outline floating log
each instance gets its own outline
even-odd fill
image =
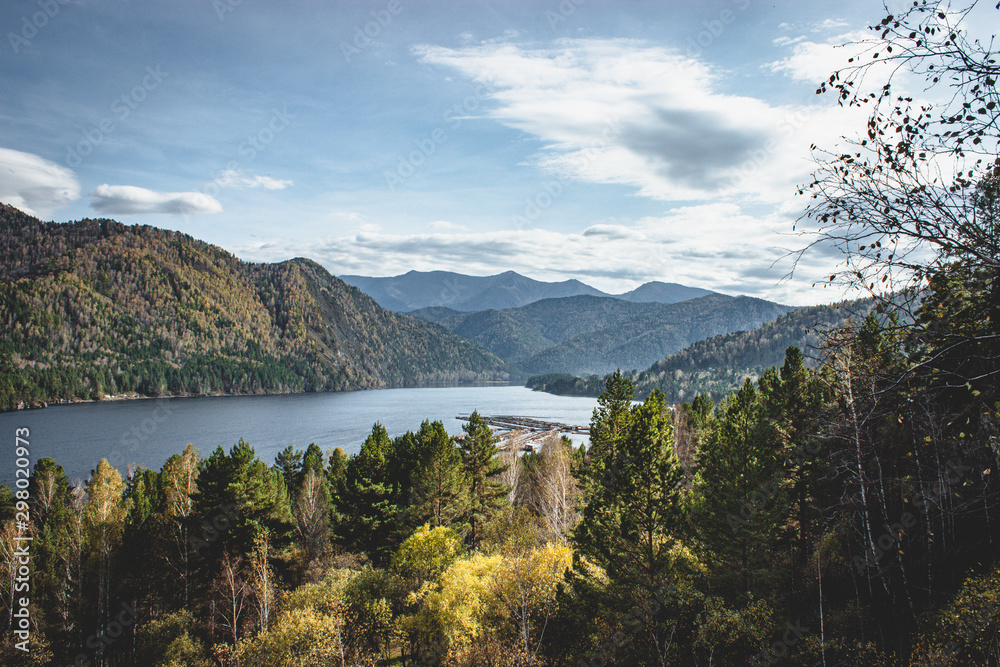
[[[512,430],[522,430],[535,432],[540,431],[555,431],[589,436],[590,432],[589,427],[585,427],[536,419],[535,418],[505,415],[490,415],[480,417],[489,425],[499,429]],[[470,416],[458,416],[457,419],[469,422]]]
[[[585,427],[524,417],[505,415],[481,416],[483,421],[491,427],[499,440],[498,447],[503,450],[512,451],[537,451],[548,437],[557,437],[562,433],[567,433],[589,436],[590,432],[589,428]],[[470,416],[459,416],[455,418],[463,421],[469,421]]]

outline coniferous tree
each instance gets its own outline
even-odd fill
[[[773,564],[773,551],[784,516],[784,497],[782,460],[779,444],[770,435],[763,417],[759,393],[748,378],[741,390],[720,404],[713,429],[701,442],[697,455],[697,470],[695,482],[695,511],[694,524],[716,570],[716,578],[721,590],[736,594],[730,602],[744,603],[751,597],[760,597],[766,573]]]
[[[288,445],[275,457],[275,466],[283,477],[286,485],[289,489],[293,489],[297,487],[302,473],[302,461],[303,453],[295,449],[292,445]]]
[[[594,411],[590,426],[590,446],[586,453],[585,465],[579,469],[580,481],[585,497],[589,498],[590,494],[603,483],[604,478],[614,476],[615,471],[607,466],[614,464],[613,453],[617,448],[629,421],[631,404],[635,397],[635,391],[632,382],[622,375],[619,370],[606,379],[605,388],[598,399],[598,406]]]
[[[324,454],[321,448],[314,443],[310,443],[302,457],[302,463],[301,474],[296,482],[301,483],[302,476],[304,476],[307,470],[312,470],[317,474],[321,474],[325,471],[324,458]]]
[[[457,521],[467,511],[468,503],[467,486],[460,452],[440,421],[424,421],[415,436],[417,462],[412,472],[411,481],[412,492],[408,510],[408,526],[415,527],[428,522],[434,527],[449,526]]]
[[[468,506],[465,517],[468,522],[470,531],[468,538],[469,544],[473,546],[478,544],[482,525],[490,520],[495,513],[507,504],[506,499],[509,489],[500,477],[508,467],[496,458],[499,452],[494,434],[487,424],[475,410],[463,428],[465,435],[460,444],[462,463],[468,487]]]
[[[339,511],[344,517],[340,537],[349,549],[366,553],[374,560],[380,561],[388,557],[390,538],[397,524],[397,509],[388,471],[388,462],[392,452],[392,443],[383,425],[376,423],[357,454],[348,461],[343,489],[338,497]]]
[[[206,551],[213,561],[227,548],[235,555],[249,554],[255,534],[265,527],[284,532],[291,518],[282,476],[258,459],[253,448],[241,438],[227,454],[220,445],[208,458],[201,461],[198,479],[198,492],[195,498],[195,511],[202,537],[196,541],[199,551]]]
[[[823,441],[831,418],[832,398],[821,377],[807,368],[801,350],[791,345],[786,351],[785,361],[778,373],[764,373],[759,382],[762,416],[766,421],[769,436],[780,446],[780,454],[784,461],[784,482],[787,491],[788,511],[786,527],[798,568],[804,567],[812,544],[818,537],[817,529],[822,523],[821,489],[827,469],[827,462],[822,450]]]
[[[158,472],[140,467],[130,475],[126,483],[125,496],[128,508],[125,518],[122,558],[125,563],[126,573],[132,580],[128,585],[144,592],[144,597],[154,593],[160,570],[155,564],[155,544],[163,528],[162,517],[165,502]]]
[[[607,583],[577,559],[572,580],[580,585],[582,599],[590,598],[605,605],[613,623],[623,623],[629,613],[655,604],[664,611],[644,619],[635,631],[635,640],[623,649],[622,664],[664,664],[679,621],[666,609],[677,596],[690,564],[681,540],[685,519],[682,485],[683,473],[672,447],[672,419],[662,393],[654,392],[640,406],[630,407],[631,385],[626,379],[609,380],[607,394],[603,396],[593,421],[590,472],[590,497],[572,537],[580,554],[600,566]],[[594,470],[603,471],[603,476],[595,481]]]

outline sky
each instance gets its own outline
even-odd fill
[[[808,242],[792,230],[808,201],[795,193],[815,169],[810,145],[829,148],[864,129],[865,116],[815,89],[860,48],[856,44],[886,13],[874,0],[823,2],[740,0],[675,1],[521,0],[486,2],[263,0],[5,0],[0,13],[0,200],[49,221],[107,218],[177,230],[223,247],[245,260],[273,262],[300,256],[317,260],[334,274],[397,275],[412,269],[487,275],[513,270],[539,280],[577,279],[615,294],[655,279],[800,305],[832,302],[845,293],[818,285],[841,257],[822,249],[802,256],[792,275],[790,253]]]

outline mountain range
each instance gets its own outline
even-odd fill
[[[871,298],[797,309],[753,329],[705,338],[652,364],[644,370],[625,373],[635,385],[638,396],[645,396],[655,389],[664,392],[670,402],[689,401],[699,393],[709,394],[716,401],[738,389],[748,377],[755,380],[768,368],[782,364],[787,347],[794,345],[804,352],[807,365],[818,366],[822,360],[823,332],[843,327],[850,321],[859,321],[872,312],[876,305]],[[598,396],[603,389],[606,377],[602,374],[580,377],[565,373],[555,372],[530,377],[526,385],[531,388],[556,394]]]
[[[0,203],[0,406],[100,398],[111,394],[144,396],[297,392],[484,381],[511,381],[533,374],[605,374],[617,369],[649,369],[635,375],[637,385],[720,371],[697,367],[713,352],[743,346],[748,356],[769,349],[775,337],[764,333],[794,308],[746,296],[735,297],[675,284],[653,282],[621,295],[609,295],[574,279],[551,284],[508,272],[485,278],[441,271],[409,273],[391,278],[344,276],[359,288],[337,278],[315,262],[302,257],[272,264],[245,262],[222,249],[181,233],[145,226],[132,226],[105,219],[49,224]],[[743,373],[748,359],[734,357],[726,362],[732,372]],[[390,310],[383,305],[412,309],[410,314]],[[520,304],[470,310],[483,305]]]
[[[624,294],[614,295],[608,294],[574,279],[558,282],[547,282],[531,279],[512,271],[486,277],[472,276],[444,271],[410,271],[404,274],[392,277],[370,277],[354,275],[341,275],[341,281],[358,288],[373,298],[384,308],[399,312],[406,312],[433,307],[445,307],[458,312],[516,308],[546,299],[579,296],[615,297],[629,302],[652,302],[669,304],[711,294],[710,290],[685,286],[674,283],[650,282]]]
[[[627,301],[616,297],[580,296],[546,299],[518,308],[459,313],[439,306],[413,311],[413,315],[432,318],[441,325],[494,353],[529,374],[562,373],[606,373],[618,369],[643,368],[701,339],[718,334],[753,328],[789,312],[792,308],[760,299],[711,294],[671,304]]]
[[[95,398],[110,394],[175,395],[266,393],[349,389],[469,381],[504,381],[512,378],[509,366],[493,354],[434,323],[386,310],[359,290],[344,283],[315,262],[300,258],[274,264],[246,263],[222,249],[180,233],[147,226],[129,226],[108,219],[49,224],[0,203],[0,406]]]

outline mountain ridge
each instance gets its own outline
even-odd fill
[[[665,305],[620,321],[611,326],[577,335],[520,363],[519,367],[530,375],[557,372],[576,374],[608,373],[618,369],[636,369],[643,368],[698,341],[713,336],[756,327],[795,308],[748,296],[735,297],[719,294],[710,295]]]
[[[474,381],[508,381],[513,370],[498,357],[433,323],[383,309],[363,292],[340,281],[312,259],[297,258],[274,264],[245,263],[227,251],[185,234],[143,225],[133,226],[105,219],[61,223],[43,222],[10,206],[0,205],[0,314],[5,328],[0,337],[0,405],[24,403],[93,398],[117,394],[152,396],[178,395],[279,393],[338,390]]]
[[[462,312],[474,312],[482,310],[499,310],[524,306],[545,299],[585,295],[614,298],[632,302],[652,302],[668,304],[712,294],[711,290],[655,281],[649,282],[622,294],[610,294],[592,287],[576,279],[554,282],[537,281],[510,270],[490,276],[473,276],[440,270],[425,272],[412,270],[399,276],[377,277],[354,275],[338,276],[345,282],[362,290],[385,308],[399,312],[410,312],[432,307],[446,307]]]
[[[842,327],[850,320],[861,320],[875,309],[876,303],[871,299],[858,299],[796,309],[751,330],[728,333],[703,339],[650,365],[645,370],[625,372],[633,383],[639,396],[645,396],[655,389],[662,391],[670,402],[691,401],[698,393],[705,393],[717,400],[739,389],[747,377],[755,380],[768,368],[782,363],[787,347],[794,345],[803,351],[808,365],[815,367],[820,364],[819,349],[823,341],[822,332]],[[547,373],[529,377],[526,387],[557,394],[596,396],[603,390],[605,376],[595,374],[588,377],[578,377],[564,373]]]

